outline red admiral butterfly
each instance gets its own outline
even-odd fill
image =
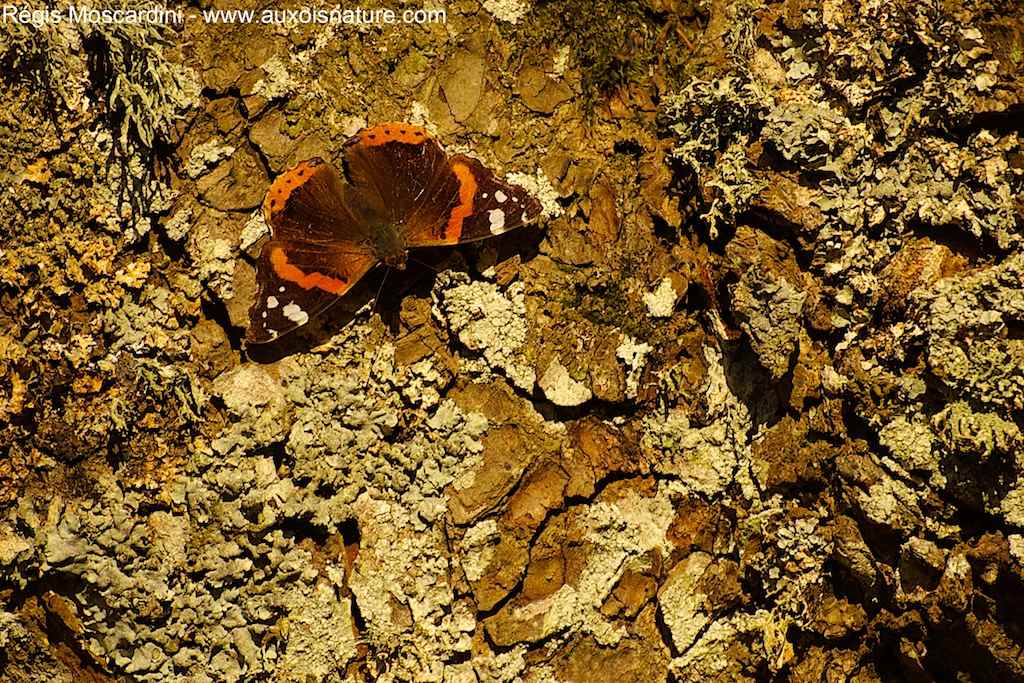
[[[274,180],[261,207],[273,237],[263,248],[257,270],[258,295],[249,312],[248,343],[266,343],[302,325],[342,296],[369,270],[379,264],[404,269],[409,248],[462,244],[497,235],[521,226],[540,216],[541,203],[521,187],[500,181],[478,161],[465,155],[447,156],[439,144],[423,128],[403,123],[384,123],[362,131],[343,145],[343,176],[320,157],[303,161]]]

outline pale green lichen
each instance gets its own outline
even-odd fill
[[[166,487],[168,509],[150,511],[150,494],[124,487],[108,469],[95,478],[98,494],[87,501],[26,497],[0,517],[0,530],[27,529],[39,543],[25,544],[20,533],[0,533],[0,569],[17,583],[54,570],[77,578],[83,589],[66,597],[82,624],[84,648],[115,670],[143,682],[184,676],[194,680],[238,681],[271,676],[283,680],[329,680],[355,656],[355,635],[348,601],[339,597],[347,584],[357,597],[367,624],[362,636],[384,657],[398,652],[383,680],[405,680],[431,669],[443,676],[443,661],[453,652],[468,652],[476,624],[472,608],[449,582],[445,532],[446,487],[465,471],[476,466],[487,421],[439,397],[440,376],[422,363],[416,369],[396,366],[391,345],[375,344],[373,355],[362,352],[368,329],[359,325],[334,339],[335,352],[329,355],[302,354],[281,362],[276,372],[248,363],[221,375],[210,388],[226,421],[212,442],[195,441],[186,470],[171,478]],[[313,561],[326,547],[295,534],[296,527],[342,537],[353,524],[365,535],[350,581],[340,564]],[[398,414],[429,408],[424,420],[397,436]],[[416,628],[406,631],[403,619],[391,613],[388,596],[410,608]],[[401,392],[414,376],[422,384],[416,392]],[[268,452],[284,458],[280,469]]]
[[[565,584],[548,596],[508,610],[507,621],[522,626],[525,639],[537,641],[554,637],[564,638],[581,633],[591,634],[599,643],[610,646],[617,643],[627,634],[622,625],[614,623],[601,614],[600,608],[626,570],[644,568],[650,550],[658,550],[667,555],[672,546],[665,536],[675,514],[671,496],[679,494],[680,487],[670,483],[659,486],[654,496],[643,496],[632,491],[613,501],[599,501],[583,510],[573,523],[581,526],[589,543],[593,548],[575,581]]]
[[[551,361],[543,374],[537,382],[546,397],[556,405],[570,407],[580,405],[591,399],[593,395],[590,389],[584,384],[573,379],[566,368],[556,357]]]
[[[195,179],[214,167],[221,161],[233,155],[237,147],[224,143],[221,139],[214,138],[193,148],[186,163],[184,170],[186,175],[190,178]]]
[[[270,229],[266,221],[262,210],[259,209],[254,212],[241,231],[239,238],[239,249],[244,252],[248,250],[264,237],[270,235]]]
[[[99,44],[109,60],[110,70],[105,96],[109,107],[121,117],[118,140],[122,150],[139,143],[144,149],[152,149],[159,140],[169,135],[176,121],[197,102],[200,91],[199,79],[191,69],[168,60],[164,53],[170,44],[162,33],[163,28],[153,24],[90,24],[82,37]]]
[[[1010,553],[1020,566],[1024,566],[1024,537],[1020,534],[1012,534],[1008,536],[1009,548]]]
[[[667,277],[661,279],[654,291],[644,293],[643,298],[644,302],[651,317],[660,318],[666,318],[672,315],[678,295],[675,290],[671,279]]]
[[[96,104],[89,100],[93,92],[103,99],[105,129],[94,130],[89,137],[98,168],[104,169],[105,183],[93,184],[94,216],[114,234],[127,225],[129,239],[135,240],[148,232],[150,217],[168,209],[171,195],[167,186],[153,174],[152,149],[169,141],[176,123],[199,102],[200,86],[194,70],[167,58],[168,43],[164,27],[153,24],[107,23],[75,23],[65,21],[33,27],[15,22],[5,22],[8,39],[0,47],[0,62],[33,80],[36,88],[50,96],[54,117],[67,117],[78,127],[81,119]],[[117,154],[121,163],[101,162]]]
[[[483,7],[498,20],[514,24],[518,23],[532,8],[532,4],[526,0],[484,0]]]
[[[789,370],[798,342],[801,327],[801,315],[806,295],[784,278],[774,275],[756,264],[745,270],[733,291],[733,303],[740,326],[747,335],[759,360],[775,379],[783,377]]]
[[[481,446],[477,439],[488,423],[478,415],[463,415],[449,400],[436,407],[428,395],[423,397],[432,408],[431,418],[394,448],[388,442],[396,430],[405,399],[395,388],[403,387],[416,371],[395,365],[393,346],[381,343],[369,354],[337,353],[330,356],[288,359],[282,367],[289,399],[296,404],[295,419],[288,436],[287,449],[296,458],[295,475],[347,492],[349,501],[363,488],[405,496],[410,504],[425,505],[442,497],[442,490],[454,475],[442,473],[471,466]],[[359,332],[355,325],[338,342],[351,350]],[[429,520],[437,514],[424,509]]]
[[[200,249],[197,276],[201,282],[215,293],[217,297],[223,301],[228,301],[234,297],[234,277],[236,253],[232,243],[226,239],[207,237],[196,239]]]
[[[658,594],[659,608],[663,619],[671,634],[673,645],[677,651],[684,652],[690,648],[709,620],[709,616],[704,609],[706,595],[697,588],[712,560],[711,556],[703,552],[693,552],[673,567]]]
[[[919,498],[913,488],[902,482],[892,478],[885,478],[865,489],[856,491],[856,499],[865,516],[874,523],[906,532],[915,528],[922,517]]]
[[[740,563],[747,572],[753,572],[762,577],[764,590],[768,597],[764,607],[756,606],[721,615],[707,615],[701,603],[695,603],[687,596],[695,590],[701,574],[715,568],[706,563],[707,555],[700,553],[692,565],[682,564],[673,569],[682,585],[669,594],[687,608],[677,617],[674,643],[683,646],[671,663],[671,668],[682,680],[695,682],[736,672],[744,660],[725,654],[736,652],[738,647],[749,653],[748,661],[757,661],[771,671],[780,671],[793,655],[792,645],[786,637],[788,630],[795,625],[808,623],[810,612],[817,603],[828,574],[823,568],[833,552],[833,545],[822,532],[820,515],[792,518],[787,509],[790,503],[780,496],[754,500],[754,507],[740,523],[738,544]],[[745,538],[772,538],[768,546],[746,545]],[[659,594],[659,602],[664,600],[667,581]],[[707,586],[721,585],[712,579]]]
[[[138,298],[126,292],[101,317],[103,329],[114,338],[109,348],[111,355],[123,349],[140,356],[156,351],[167,357],[181,357],[188,348],[189,330],[180,323],[192,306],[188,298],[198,292],[155,286],[143,290]]]
[[[973,411],[965,401],[958,401],[948,405],[932,418],[931,424],[937,436],[948,450],[960,456],[973,456],[983,461],[1001,454],[1011,454],[1019,452],[1024,446],[1024,436],[1017,424],[995,413]]]
[[[91,104],[87,94],[89,87],[89,71],[82,45],[82,34],[78,28],[66,22],[37,25],[24,24],[17,21],[4,21],[6,39],[0,43],[0,61],[11,74],[28,79],[35,88],[55,94],[54,99],[68,111],[74,114],[82,114]]]
[[[462,273],[444,272],[438,278],[433,293],[435,317],[446,324],[452,332],[467,349],[481,354],[489,369],[502,372],[517,386],[531,392],[536,381],[536,374],[524,355],[528,332],[523,283],[513,283],[504,293],[493,283],[471,282],[468,276]]]
[[[212,388],[213,393],[223,402],[233,419],[231,427],[223,431],[212,444],[214,450],[228,456],[239,448],[250,449],[268,445],[280,439],[287,431],[290,421],[287,406],[280,383],[272,378],[263,367],[249,364],[241,366],[218,377]]]
[[[927,423],[917,420],[909,420],[902,415],[884,426],[879,432],[880,443],[888,449],[900,467],[907,472],[927,472],[936,486],[945,486],[946,478],[941,474],[939,457],[934,447],[933,434]]]
[[[636,398],[639,388],[640,376],[646,363],[646,357],[654,349],[650,344],[638,342],[628,335],[623,335],[622,340],[616,351],[616,357],[623,361],[626,366],[626,398]]]
[[[163,227],[166,234],[171,240],[176,242],[185,238],[192,227],[194,215],[192,208],[183,208],[176,212],[164,222]]]
[[[254,93],[268,100],[280,99],[291,95],[298,91],[300,84],[288,71],[287,64],[278,57],[272,57],[260,67],[266,76],[258,80],[253,86]]]
[[[353,621],[349,602],[340,596],[342,577],[338,574],[331,583],[320,583],[311,590],[291,590],[282,601],[288,610],[288,644],[275,668],[275,678],[281,681],[303,683],[312,679],[319,681],[329,680],[357,656]],[[246,629],[238,629],[232,633],[233,643],[248,665],[255,663],[260,651]]]
[[[679,681],[686,683],[702,683],[709,680],[732,677],[743,678],[742,663],[735,658],[724,654],[738,647],[746,649],[743,644],[749,643],[756,661],[763,661],[777,671],[786,661],[787,650],[790,646],[785,635],[790,622],[783,620],[778,621],[768,611],[760,610],[752,614],[743,612],[733,615],[711,620],[695,642],[670,663],[670,669]]]
[[[738,213],[746,209],[752,199],[764,186],[764,182],[751,173],[746,159],[745,148],[758,124],[768,97],[763,87],[745,74],[710,81],[694,80],[681,91],[664,99],[661,115],[665,126],[679,137],[680,143],[672,152],[673,156],[696,176],[712,196],[705,215],[712,238],[718,235],[720,226],[732,223]]]
[[[985,405],[1011,412],[1024,411],[1024,340],[1010,336],[1008,325],[1024,319],[1024,256],[1016,254],[996,265],[961,277],[941,280],[930,290],[916,292],[911,295],[911,318],[915,321],[923,336],[929,366],[938,379],[956,393],[965,393]]]
[[[176,194],[168,185],[153,176],[150,163],[144,154],[133,148],[123,152],[122,163],[108,165],[103,182],[94,186],[91,198],[93,218],[108,232],[115,235],[123,235],[126,241],[135,242],[147,234],[152,227],[152,217],[169,211]],[[109,132],[101,131],[88,138],[88,144],[97,158],[109,158],[114,151],[114,141]]]
[[[1005,161],[1022,148],[1016,133],[971,132],[966,146],[934,133],[934,129],[963,124],[981,105],[999,111],[997,63],[977,28],[963,25],[963,17],[932,6],[914,6],[909,19],[900,8],[859,3],[850,7],[805,7],[803,21],[820,21],[824,29],[797,45],[783,38],[771,53],[745,40],[754,16],[740,11],[725,41],[726,50],[737,56],[737,65],[715,81],[695,80],[662,104],[662,121],[679,139],[673,154],[693,172],[709,203],[702,212],[714,238],[721,224],[733,222],[764,189],[764,179],[751,170],[747,153],[765,149],[802,169],[822,175],[813,185],[821,193],[814,203],[829,219],[819,233],[800,236],[813,245],[814,270],[824,269],[828,281],[847,294],[852,316],[862,316],[877,294],[873,276],[899,246],[899,239],[921,224],[945,230],[952,224],[1007,251],[1020,243],[1021,233],[1012,198],[1021,193],[1024,173]],[[908,19],[924,29],[910,32],[890,31]],[[919,52],[929,56],[918,68],[909,63],[907,55]],[[892,95],[889,84],[908,78],[911,85]],[[839,53],[843,59],[823,58]],[[863,234],[869,226],[876,234]]]
[[[700,391],[710,412],[698,424],[686,408],[679,406],[672,407],[663,414],[650,414],[644,417],[641,444],[653,457],[657,471],[677,478],[689,490],[708,496],[719,495],[732,483],[744,477],[750,454],[746,436],[751,426],[750,412],[730,390],[726,380],[720,352],[705,347],[705,356],[709,365],[709,372]],[[743,487],[749,486],[749,482],[743,481]]]
[[[541,215],[548,220],[555,218],[563,214],[564,210],[558,201],[558,193],[542,169],[538,168],[533,175],[517,172],[507,173],[506,180],[510,183],[523,187],[540,202],[542,209]]]
[[[485,519],[466,530],[460,545],[463,551],[462,566],[468,580],[472,582],[478,581],[485,575],[495,551],[494,547],[498,542],[499,529],[495,519]]]
[[[457,599],[445,552],[446,542],[443,526],[439,524],[420,530],[415,511],[398,504],[363,496],[354,505],[365,539],[350,584],[367,625],[367,637],[379,653],[387,656],[391,663],[387,671],[379,673],[377,679],[383,683],[406,680],[415,675],[439,681],[446,667],[444,661],[450,653],[469,653],[476,624],[475,614],[465,597]]]

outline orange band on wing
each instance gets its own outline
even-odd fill
[[[316,287],[333,294],[341,294],[347,286],[347,279],[339,279],[315,272],[307,274],[289,262],[285,253],[281,248],[276,247],[271,250],[270,260],[274,270],[282,279],[292,282],[306,290]]]
[[[459,197],[460,203],[452,209],[447,225],[442,232],[442,238],[452,243],[457,242],[461,236],[463,220],[473,213],[473,202],[477,189],[476,179],[468,165],[457,160],[450,165],[459,182]]]
[[[292,192],[310,179],[318,167],[324,164],[323,160],[319,158],[312,158],[298,163],[278,176],[271,185],[264,199],[262,207],[264,217],[267,223],[272,223],[273,215],[283,210]]]
[[[431,137],[424,128],[405,123],[395,122],[389,122],[377,125],[362,132],[359,137],[360,143],[370,147],[384,144],[388,142],[395,141],[411,144],[420,144]]]

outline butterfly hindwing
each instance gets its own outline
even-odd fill
[[[301,243],[275,239],[264,245],[257,271],[258,294],[249,312],[250,323],[247,333],[247,341],[254,343],[268,343],[304,324],[347,293],[376,262],[374,255],[360,245],[353,243],[336,242],[329,245]]]
[[[460,177],[460,200],[469,195],[465,183],[471,182],[473,189],[471,205],[463,204],[455,209],[465,215],[453,214],[460,222],[456,241],[451,241],[457,231],[451,230],[447,236],[449,244],[470,242],[502,234],[530,223],[540,216],[542,208],[539,202],[522,187],[500,180],[478,160],[464,155],[457,155],[451,158],[450,164]]]

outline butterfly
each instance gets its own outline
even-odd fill
[[[461,154],[448,157],[436,140],[423,128],[405,123],[383,123],[363,130],[343,144],[341,173],[322,157],[302,161],[273,180],[261,207],[272,237],[263,247],[257,266],[258,295],[249,311],[248,343],[267,343],[303,325],[348,292],[368,271],[380,264],[399,269],[405,268],[409,249],[471,242],[508,232],[540,217],[541,203],[520,186],[501,181],[478,160]]]

